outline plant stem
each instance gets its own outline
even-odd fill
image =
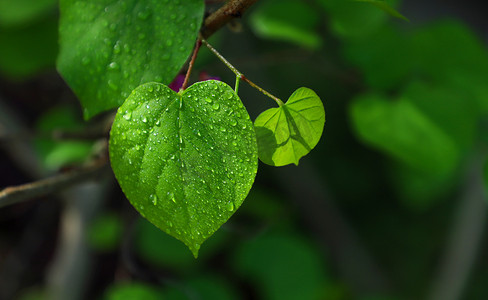
[[[275,101],[279,106],[283,106],[284,104],[282,100],[268,92],[251,81],[246,77],[239,71],[228,61],[212,46],[202,37],[201,36],[201,40],[205,46],[219,58],[239,79],[244,81],[262,93]],[[237,85],[237,80],[236,83]]]
[[[188,84],[190,75],[193,68],[194,63],[197,57],[198,52],[201,46],[202,42],[200,39],[197,39],[194,50],[192,56],[191,60],[190,60],[188,69],[183,83],[180,89],[180,91],[181,91],[185,90]]]

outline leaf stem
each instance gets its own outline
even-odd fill
[[[193,68],[194,63],[197,57],[198,52],[201,46],[202,42],[200,39],[197,39],[194,50],[192,56],[191,60],[190,60],[188,69],[183,83],[180,89],[180,91],[181,91],[185,90],[188,85],[190,75]]]
[[[241,77],[240,76],[236,76],[235,89],[235,93],[238,94],[238,90]]]
[[[254,88],[258,90],[262,93],[275,101],[279,106],[283,106],[284,105],[283,101],[262,88],[250,80],[246,77],[239,71],[228,61],[212,46],[202,37],[200,37],[200,39],[207,48],[217,56],[223,63],[240,79],[238,80],[242,80],[246,82]],[[238,81],[236,78],[236,86],[238,89]],[[237,93],[237,88],[236,91]]]

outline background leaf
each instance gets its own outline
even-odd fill
[[[126,196],[140,213],[160,229],[184,242],[196,257],[201,244],[219,228],[235,211],[242,203],[253,184],[257,169],[257,146],[252,123],[241,101],[232,89],[223,82],[212,80],[196,83],[179,95],[164,85],[156,83],[148,83],[137,88],[119,109],[112,128],[110,140],[110,156],[113,170]]]
[[[118,215],[111,213],[106,213],[99,216],[91,222],[91,223],[88,229],[87,236],[87,240],[90,246],[96,250],[104,252],[113,251],[117,249],[123,233],[123,223],[121,219]]]
[[[325,122],[325,112],[322,102],[315,92],[307,88],[302,87],[298,89],[291,95],[286,103],[278,108],[272,108],[265,111],[257,117],[254,124],[258,141],[259,157],[264,163],[275,166],[283,166],[293,163],[298,165],[299,159],[310,152],[320,140]]]
[[[185,300],[192,298],[206,300],[236,300],[241,299],[238,292],[234,290],[227,280],[211,274],[205,274],[198,277],[188,279],[183,289],[171,288],[165,290],[164,294],[166,298],[164,299],[179,300]]]
[[[358,3],[354,1],[336,0],[318,0],[319,4],[324,8],[329,17],[327,21],[328,21],[331,31],[338,36],[346,39],[362,37],[363,38],[379,29],[389,18],[385,12],[371,5],[364,3]],[[393,1],[393,6],[399,1]]]
[[[35,141],[35,146],[38,155],[43,163],[45,168],[49,170],[57,170],[62,167],[70,164],[81,163],[87,159],[92,150],[93,142],[88,141],[74,140],[56,141],[51,138],[37,138]],[[57,107],[48,111],[38,119],[36,127],[38,131],[47,135],[51,135],[53,131],[60,130],[68,132],[77,130],[79,131],[83,129],[81,117],[72,107]]]
[[[323,41],[319,34],[315,31],[319,23],[319,13],[303,1],[297,0],[275,0],[264,2],[255,10],[251,16],[251,24],[256,34],[266,38],[288,41],[311,49],[318,49]]]
[[[203,16],[204,3],[200,0],[192,0],[168,3],[156,0],[101,0],[95,1],[61,0],[60,41],[60,52],[57,62],[58,70],[79,98],[83,106],[85,118],[89,118],[100,112],[121,105],[133,89],[143,83],[154,81],[169,84],[177,74],[189,55],[195,42]]]
[[[116,285],[112,286],[106,291],[105,295],[104,300],[159,300],[164,299],[161,290],[153,286],[147,284],[135,282],[127,282],[125,283],[119,283]]]
[[[383,151],[412,168],[435,174],[445,174],[451,172],[457,165],[459,157],[459,152],[458,148],[451,138],[411,103],[405,99],[394,101],[389,101],[378,95],[371,94],[357,98],[351,107],[351,117],[356,134],[364,141]]]
[[[33,76],[44,70],[50,69],[54,69],[56,57],[58,53],[57,44],[58,37],[57,28],[57,19],[51,16],[47,16],[27,25],[12,27],[0,27],[0,72],[10,78],[16,80],[22,80]]]
[[[277,233],[267,232],[248,241],[242,244],[234,256],[234,265],[239,273],[253,282],[261,292],[263,299],[277,300],[294,299],[327,299],[325,295],[327,279],[323,266],[324,263],[320,257],[319,253],[305,240],[290,233]]]
[[[391,15],[391,16],[402,19],[406,21],[409,21],[406,17],[401,14],[387,3],[386,1],[382,0],[353,0],[359,2],[364,2],[369,3],[377,7]]]
[[[44,17],[48,14],[54,12],[57,6],[57,0],[14,0],[16,1],[8,0],[0,0],[0,26],[5,27],[24,25],[34,22]]]

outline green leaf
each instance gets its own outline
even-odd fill
[[[112,213],[106,213],[96,218],[90,225],[88,229],[87,236],[87,240],[91,247],[99,251],[105,252],[112,251],[116,249],[121,239],[123,231],[123,226],[121,218],[117,215]]]
[[[267,232],[247,241],[241,245],[235,256],[235,266],[239,275],[243,276],[255,284],[260,294],[260,299],[278,300],[313,299],[330,299],[323,294],[329,281],[323,267],[324,263],[318,250],[308,241],[294,234],[274,232]]]
[[[410,20],[401,14],[387,3],[386,1],[382,0],[355,0],[353,1],[360,2],[364,2],[369,3],[379,8],[394,17],[405,20],[405,21],[409,21]]]
[[[411,41],[412,45],[412,51],[416,58],[417,73],[419,73],[442,84],[446,84],[450,87],[454,87],[472,94],[483,112],[488,112],[488,85],[486,85],[486,78],[488,78],[488,52],[483,42],[470,28],[458,21],[452,20],[443,20],[419,29],[412,37]]]
[[[453,171],[459,162],[459,149],[450,137],[410,102],[405,98],[395,101],[389,101],[378,95],[371,94],[358,97],[351,106],[350,114],[356,134],[365,142],[385,152],[392,157],[414,169],[431,174],[444,175]]]
[[[189,0],[169,3],[157,0],[99,0],[95,1],[61,0],[60,41],[60,53],[57,63],[58,70],[79,98],[84,108],[84,115],[87,119],[101,112],[121,105],[133,89],[143,83],[154,81],[169,84],[184,64],[194,45],[203,16],[204,2],[200,0]]]
[[[434,122],[440,128],[453,139],[454,142],[464,151],[469,150],[474,144],[480,119],[480,110],[475,97],[467,90],[450,85],[437,85],[431,82],[414,81],[406,86],[402,93],[402,97],[406,98]]]
[[[71,164],[82,163],[88,158],[93,146],[93,142],[76,140],[55,141],[51,138],[38,138],[34,140],[35,148],[45,168],[49,170],[57,170],[62,167]],[[82,130],[82,121],[76,110],[70,107],[55,107],[41,115],[36,124],[36,130],[48,136],[52,134],[53,131],[60,130],[68,132],[71,131],[78,131]]]
[[[375,31],[388,20],[388,16],[382,11],[371,5],[367,5],[363,3],[356,3],[355,1],[343,0],[317,0],[328,14],[328,24],[331,29],[331,31],[340,37],[349,39],[359,38],[363,39]]]
[[[188,300],[190,294],[192,299],[227,300],[236,300],[241,299],[239,292],[235,290],[229,281],[212,274],[203,274],[185,281],[184,288],[178,287],[168,287],[164,292],[165,299],[178,300]]]
[[[219,81],[210,80],[196,83],[183,92],[177,94],[166,86],[158,83],[148,83],[136,88],[123,105],[119,108],[112,127],[110,141],[110,156],[113,170],[125,194],[133,205],[142,215],[159,228],[185,243],[196,257],[201,244],[229,219],[243,201],[252,186],[257,170],[257,147],[255,134],[248,114],[239,98],[229,86]]]
[[[265,111],[258,116],[254,124],[258,142],[259,158],[265,163],[274,166],[283,166],[293,163],[298,165],[299,159],[309,153],[317,144],[322,134],[325,122],[325,111],[322,102],[313,90],[303,87],[298,89],[291,95],[286,103],[278,108],[272,108]]]
[[[23,25],[37,21],[42,17],[47,15],[56,11],[57,4],[57,0],[0,0],[0,26],[6,27]]]
[[[56,17],[45,17],[31,24],[16,27],[0,28],[0,72],[12,79],[17,80],[25,79],[47,69],[54,69],[55,62],[58,51],[58,47],[57,43],[58,37],[57,28],[58,26]]]
[[[384,26],[365,38],[351,40],[344,44],[344,52],[346,59],[360,69],[368,87],[381,90],[394,89],[404,84],[407,79],[414,71],[416,59],[412,53],[412,46],[405,34],[398,29],[392,26]]]
[[[118,283],[110,287],[105,293],[104,299],[107,300],[157,300],[164,299],[161,290],[153,286],[144,283],[132,282],[125,283]]]
[[[322,41],[321,37],[315,30],[319,22],[319,17],[318,12],[308,5],[299,0],[276,0],[265,2],[255,10],[251,16],[251,25],[255,32],[262,37],[292,42],[311,49],[316,49],[321,46]]]

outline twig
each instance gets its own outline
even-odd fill
[[[240,18],[249,7],[254,4],[258,0],[230,0],[224,5],[205,19],[203,26],[200,32],[205,39],[209,37],[228,22],[235,18]]]
[[[202,42],[200,39],[197,39],[191,60],[190,60],[188,69],[186,73],[184,81],[180,89],[180,91],[181,91],[185,90],[188,84],[190,75],[193,68],[194,63],[197,57],[199,49],[200,49]]]
[[[69,172],[59,174],[49,178],[13,187],[8,187],[0,192],[0,208],[52,193],[77,183],[83,182],[88,180],[108,169],[108,162],[105,160],[101,160],[91,165],[81,169],[77,169]]]

